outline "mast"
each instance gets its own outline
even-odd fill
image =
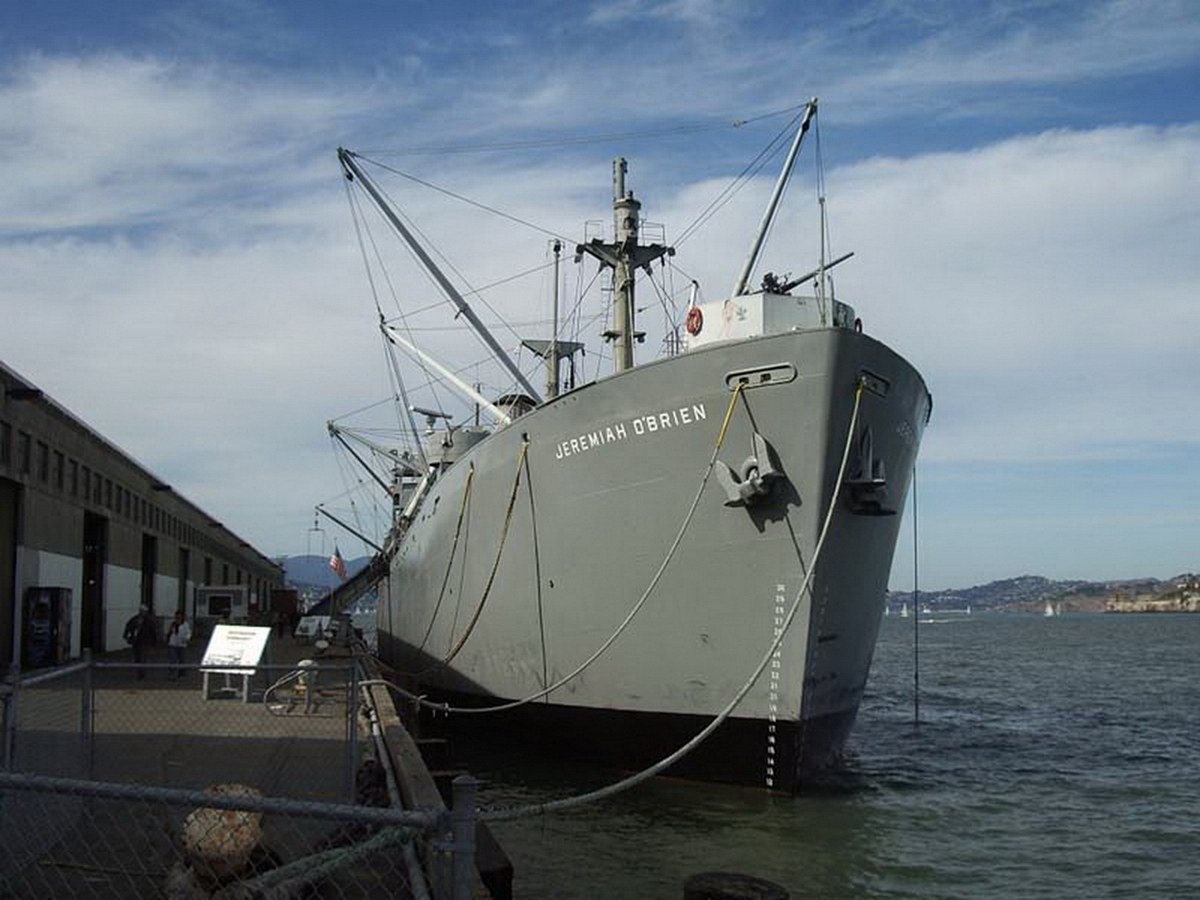
[[[771,197],[749,252],[747,259],[733,291],[733,297],[745,294],[747,284],[758,259],[766,235],[773,221],[779,203],[804,139],[817,108],[817,98],[813,97],[808,103],[803,118],[783,167],[778,178]]]
[[[425,250],[401,221],[358,165],[352,152],[339,147],[338,157],[349,177],[358,179],[380,210],[404,240],[441,289],[470,324],[489,349],[535,402],[542,401],[537,391],[495,339],[458,291],[449,281]]]
[[[554,281],[551,338],[547,366],[547,398],[551,399],[558,396],[560,380],[558,348],[558,321],[560,264],[562,245],[560,241],[556,239],[553,244],[554,262]]]
[[[614,363],[615,371],[623,371],[633,366],[633,343],[635,275],[629,254],[620,250],[637,245],[640,204],[632,195],[625,192],[624,177],[627,171],[627,161],[622,157],[614,162],[614,236],[619,255],[614,267],[614,328],[615,332]]]
[[[614,160],[614,242],[605,244],[599,238],[577,246],[577,259],[585,252],[614,269],[614,328],[604,333],[605,338],[614,341],[614,370],[620,372],[633,367],[634,362],[633,345],[635,337],[642,337],[635,330],[635,313],[634,302],[636,269],[644,268],[648,271],[651,263],[664,255],[673,255],[673,249],[659,244],[640,246],[638,242],[640,202],[635,199],[632,192],[625,189],[626,159],[620,158]]]

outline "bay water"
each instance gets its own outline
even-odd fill
[[[939,617],[918,625],[920,719],[914,724],[913,619],[885,618],[867,691],[848,750],[846,768],[817,788],[794,797],[660,777],[614,798],[574,811],[494,823],[491,828],[514,864],[516,897],[534,898],[681,898],[687,876],[704,871],[732,871],[769,879],[797,898],[1200,898],[1200,615],[1068,614],[1052,618],[1020,614],[976,614]],[[455,745],[455,756],[482,780],[481,806],[517,807],[579,794],[618,779],[624,774],[476,743]]]

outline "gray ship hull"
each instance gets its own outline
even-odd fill
[[[931,400],[916,369],[875,339],[846,328],[827,327],[714,344],[620,373],[549,401],[471,446],[441,471],[398,538],[388,578],[381,587],[378,628],[380,657],[400,671],[416,675],[427,688],[481,704],[530,697],[572,673],[609,639],[644,595],[646,601],[604,653],[568,682],[511,714],[531,719],[544,743],[576,752],[581,745],[626,768],[638,768],[676,749],[722,710],[744,685],[773,642],[811,567],[812,577],[779,650],[723,726],[672,772],[787,791],[838,756],[854,720],[869,672],[903,506]],[[728,414],[728,428],[718,457],[736,471],[753,449],[755,432],[768,441],[780,473],[768,496],[752,506],[731,505],[715,479],[703,480]],[[851,468],[866,462],[876,482],[865,499],[844,484],[834,497],[859,383],[865,383],[854,428]],[[835,504],[825,545],[814,561],[817,540],[831,503]]]

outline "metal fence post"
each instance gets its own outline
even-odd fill
[[[83,681],[81,705],[81,721],[80,725],[82,741],[83,771],[86,778],[91,779],[94,773],[94,754],[93,749],[94,727],[93,665],[92,652],[90,648],[83,648],[82,657],[86,667],[83,673]]]
[[[471,900],[475,868],[475,840],[477,791],[479,782],[470,775],[460,775],[452,781],[452,802],[451,819],[453,831],[452,866],[452,900]]]
[[[9,689],[5,703],[3,760],[5,771],[11,771],[14,763],[17,726],[18,726],[20,674],[19,665],[14,661],[10,666],[6,679],[6,685]]]
[[[350,666],[349,693],[347,700],[348,732],[347,751],[348,755],[347,764],[347,795],[349,802],[354,802],[356,795],[356,776],[358,756],[358,703],[359,699],[358,680],[358,662],[352,662]]]

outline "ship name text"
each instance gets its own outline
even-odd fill
[[[707,411],[703,402],[660,412],[647,414],[601,426],[558,443],[555,449],[555,458],[560,460],[577,455],[613,442],[660,433],[678,427],[693,425],[707,419]]]

